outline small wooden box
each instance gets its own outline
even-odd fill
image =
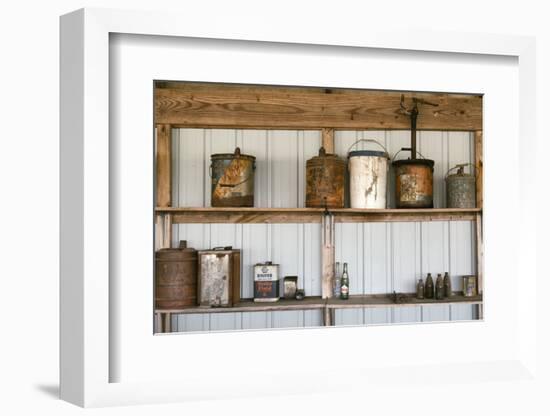
[[[198,302],[200,306],[209,307],[230,307],[240,301],[241,252],[239,249],[221,248],[215,248],[211,250],[202,250],[198,252],[198,259],[199,263],[198,272]]]

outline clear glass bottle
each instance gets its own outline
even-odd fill
[[[340,271],[340,262],[336,262],[334,279],[333,286],[333,296],[336,297],[340,297],[341,276]]]
[[[435,289],[435,296],[437,300],[440,300],[444,299],[445,295],[445,290],[443,278],[439,273],[438,276],[436,280]]]
[[[417,296],[416,294],[417,299],[424,299],[424,284],[422,278],[419,278],[417,285]]]
[[[452,291],[451,280],[448,272],[445,272],[444,277],[445,296],[447,298],[453,297],[452,296]]]
[[[343,272],[341,277],[340,294],[340,298],[343,299],[348,299],[349,297],[349,278],[347,268],[347,263],[343,263]]]

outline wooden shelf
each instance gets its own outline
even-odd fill
[[[319,208],[234,208],[221,207],[217,208],[211,207],[157,207],[156,214],[171,214],[172,223],[298,223],[320,223],[325,209]],[[481,208],[459,209],[454,208],[434,209],[358,209],[345,208],[328,210],[335,215],[335,222],[403,222],[426,221],[458,221],[475,220],[477,214],[481,213]]]
[[[454,296],[443,300],[425,299],[422,300],[416,299],[414,294],[407,294],[409,297],[406,302],[396,303],[387,294],[367,295],[358,295],[352,296],[347,300],[343,300],[335,298],[327,299],[321,299],[321,297],[307,297],[301,301],[292,299],[288,300],[282,299],[276,302],[255,302],[251,299],[244,299],[232,307],[191,307],[183,309],[157,309],[155,313],[184,314],[211,313],[261,312],[303,310],[332,309],[370,308],[393,307],[432,306],[440,305],[461,304],[482,304],[482,296],[471,297],[467,298],[456,292]]]

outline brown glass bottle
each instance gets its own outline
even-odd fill
[[[428,272],[424,288],[425,286],[424,293],[425,298],[429,299],[433,299],[434,297],[434,283],[430,272],[429,274]]]

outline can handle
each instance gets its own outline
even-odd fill
[[[354,145],[355,146],[357,143],[362,142],[369,142],[374,143],[380,146],[385,152],[388,158],[389,158],[389,153],[385,147],[385,146],[376,140],[372,139],[359,139],[351,145],[348,149],[347,154],[349,155],[350,152]]]
[[[393,156],[392,161],[393,162],[397,156],[397,155],[403,151],[409,151],[412,149],[408,148],[402,148]],[[417,149],[416,152],[417,153],[424,159],[428,159],[423,155],[422,155]]]
[[[455,166],[449,169],[446,174],[445,177],[446,179],[449,175],[449,173],[455,169],[460,168],[458,169],[463,168],[467,166],[469,166],[473,167],[474,175],[475,175],[477,170],[474,164],[470,163],[461,163],[463,164],[458,164]]]

